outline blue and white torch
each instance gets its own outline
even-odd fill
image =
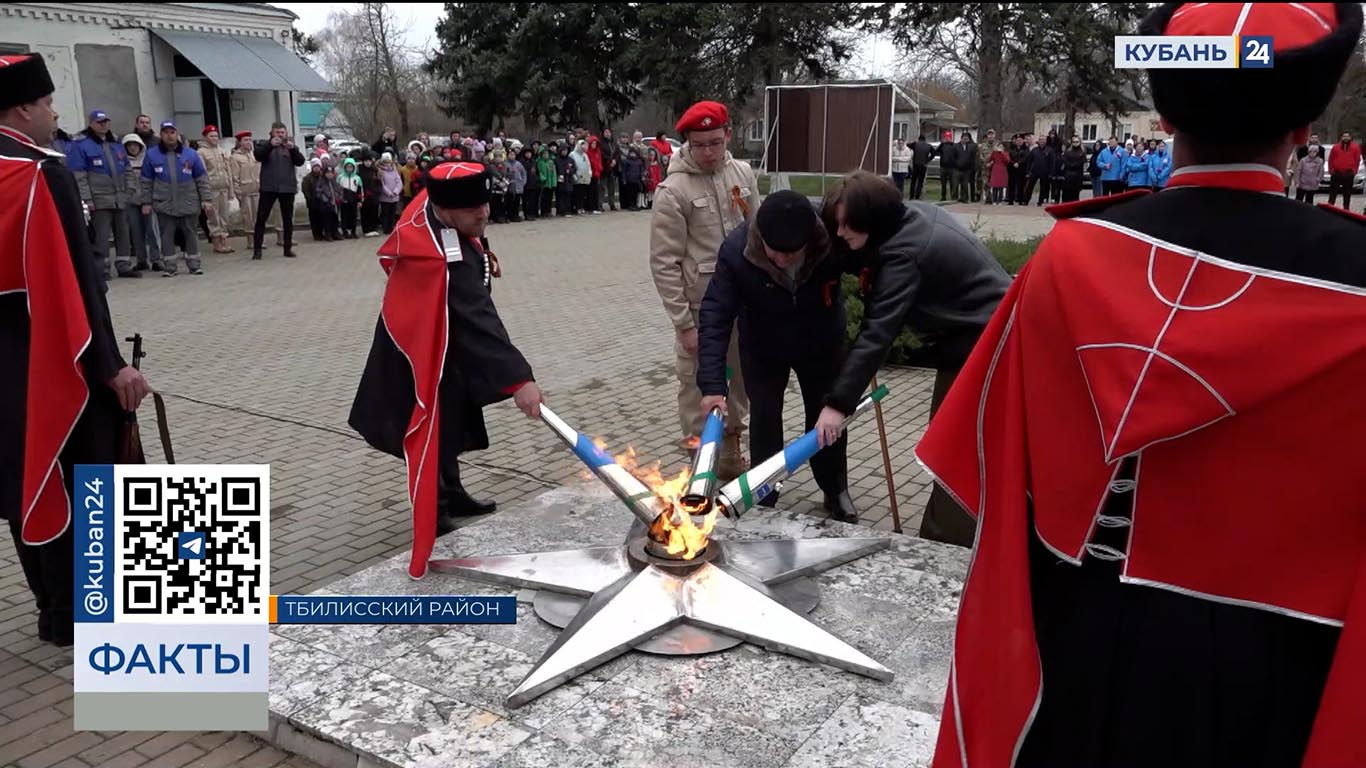
[[[609,487],[634,514],[647,525],[653,525],[663,510],[663,504],[657,495],[646,485],[622,467],[588,437],[571,428],[549,408],[542,404],[540,408],[541,418],[571,449],[588,467],[591,471]]]
[[[801,437],[785,446],[781,452],[773,455],[723,487],[716,493],[715,502],[726,517],[738,518],[775,490],[779,484],[803,466],[820,450],[817,431],[813,429]],[[841,430],[847,429],[851,422],[870,410],[888,394],[887,386],[880,386],[871,393],[863,398],[852,412],[842,421]]]

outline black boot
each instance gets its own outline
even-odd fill
[[[496,510],[496,503],[492,501],[482,501],[474,498],[462,487],[457,487],[449,493],[449,513],[454,517],[490,514]]]
[[[858,523],[858,513],[847,490],[836,494],[825,494],[824,507],[833,519],[841,522]]]

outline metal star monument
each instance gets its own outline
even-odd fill
[[[667,553],[651,533],[660,515],[673,514],[651,490],[542,405],[542,417],[638,517],[623,544],[548,552],[431,561],[430,570],[488,582],[538,590],[533,608],[542,619],[564,629],[505,703],[516,708],[633,648],[653,653],[687,655],[713,652],[747,642],[881,680],[891,680],[892,671],[804,617],[819,601],[817,585],[810,576],[891,546],[888,538],[834,538],[763,540],[707,540],[703,549],[689,560]],[[684,501],[698,499],[735,518],[756,504],[819,449],[813,432],[807,434],[718,491],[713,473],[721,432],[719,413],[708,418]],[[864,400],[846,422],[851,421],[887,394],[883,387]]]

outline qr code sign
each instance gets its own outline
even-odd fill
[[[147,621],[181,621],[191,616],[205,621],[261,618],[268,614],[268,468],[263,466],[145,466],[116,467],[118,548],[115,586],[118,620]]]

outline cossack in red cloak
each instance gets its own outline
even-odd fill
[[[0,189],[5,190],[6,202],[0,206],[0,242],[6,243],[0,262],[0,293],[25,293],[30,319],[21,511],[21,537],[25,544],[40,545],[56,540],[70,525],[71,505],[58,459],[85,407],[89,394],[79,358],[91,340],[91,330],[59,216],[39,161],[0,156]]]
[[[423,578],[434,546],[437,510],[440,404],[438,396],[448,341],[447,286],[448,277],[446,256],[436,242],[427,218],[427,190],[423,190],[406,208],[397,226],[378,251],[383,269],[388,274],[380,316],[388,334],[412,367],[416,401],[403,442],[414,531],[409,573],[412,578]]]
[[[1366,764],[1366,731],[1361,726],[1361,692],[1366,686],[1366,475],[1359,466],[1366,449],[1366,397],[1343,397],[1366,382],[1366,289],[1224,261],[1097,218],[1060,220],[1020,273],[916,451],[919,459],[980,523],[960,608],[948,694],[934,764],[938,768],[1012,766],[1043,695],[1031,600],[1030,537],[1036,535],[1063,561],[1081,563],[1123,459],[1132,458],[1137,466],[1129,544],[1120,581],[1343,627],[1303,765],[1309,768]],[[1208,183],[1281,195],[1279,173],[1259,166],[1207,175],[1194,167],[1173,178],[1173,186]]]

